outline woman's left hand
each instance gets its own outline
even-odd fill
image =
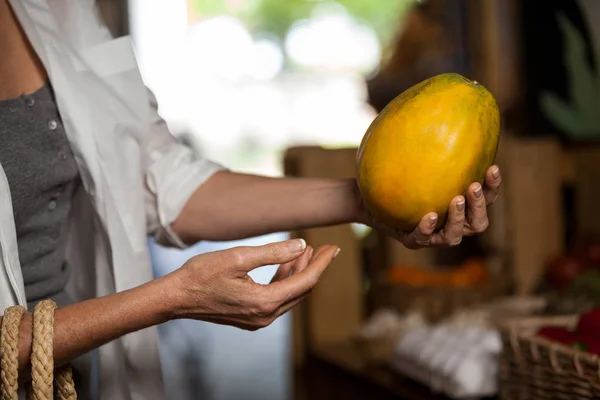
[[[416,229],[411,232],[393,230],[375,220],[369,216],[367,218],[370,225],[396,238],[408,248],[414,249],[429,247],[455,246],[461,243],[463,237],[475,235],[484,232],[489,224],[487,213],[487,207],[495,202],[498,195],[501,182],[500,170],[497,166],[493,166],[488,169],[483,187],[478,183],[472,183],[467,190],[466,199],[462,196],[458,196],[453,199],[449,206],[446,224],[441,230],[434,231],[439,218],[436,213],[430,213],[424,216]]]

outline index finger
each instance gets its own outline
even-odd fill
[[[301,271],[283,280],[275,282],[268,286],[273,295],[280,300],[284,301],[301,296],[309,292],[315,286],[322,274],[339,252],[339,247],[329,245],[323,247],[316,252],[313,258],[307,267]]]
[[[257,268],[268,265],[283,264],[297,259],[306,251],[306,242],[302,239],[294,239],[258,246],[240,246],[220,252],[222,258],[225,264],[243,272],[244,274]]]

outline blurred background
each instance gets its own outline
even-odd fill
[[[570,346],[578,340],[538,335],[550,322],[528,325],[531,317],[582,315],[600,304],[599,249],[600,220],[595,213],[599,199],[600,80],[597,59],[600,54],[600,2],[596,0],[547,0],[543,3],[515,0],[97,0],[103,16],[116,36],[131,35],[145,83],[154,91],[171,132],[198,152],[235,170],[274,176],[353,176],[355,150],[374,117],[394,97],[421,80],[445,72],[457,72],[482,83],[496,96],[502,114],[502,138],[497,161],[503,172],[503,195],[491,210],[491,227],[483,236],[466,240],[459,248],[412,252],[363,226],[344,226],[298,232],[315,245],[336,240],[345,251],[302,307],[255,333],[194,321],[174,321],[161,326],[161,348],[169,398],[229,400],[237,399],[400,398],[551,398],[557,390],[569,394],[568,384],[556,388],[561,376],[550,362],[539,356],[532,365],[514,364],[517,351],[502,338],[524,334],[504,327],[508,317],[527,322],[528,342],[542,336],[555,342],[535,342],[536,346],[565,345],[567,358],[595,352],[587,341],[584,349]],[[289,232],[237,242],[202,243],[184,251],[166,249],[150,242],[156,276],[168,273],[196,254],[243,244],[258,244],[285,239]],[[269,282],[275,266],[253,271],[255,281]],[[578,382],[598,397],[600,382]],[[528,375],[539,367],[545,374]],[[515,392],[537,395],[516,397]]]

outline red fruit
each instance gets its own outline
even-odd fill
[[[587,348],[585,351],[592,354],[599,355],[600,355],[600,343],[597,342],[597,338],[593,338],[585,340],[586,345],[587,343]]]
[[[578,257],[569,256],[563,255],[553,260],[550,264],[547,272],[547,276],[550,282],[559,288],[563,288],[567,286],[586,269],[588,264]]]
[[[575,349],[576,348],[582,351],[593,354],[600,355],[600,343],[597,336],[589,334],[574,333],[575,339],[571,344],[571,347]]]
[[[600,338],[600,308],[596,308],[588,312],[581,314],[577,325],[576,332],[580,335],[591,338],[596,337]]]
[[[587,244],[583,246],[579,252],[584,261],[590,265],[597,268],[600,267],[600,243],[596,243],[592,242]]]
[[[538,331],[538,335],[547,339],[567,345],[569,345],[576,340],[575,333],[563,327],[553,326],[546,326],[548,327],[543,327]]]

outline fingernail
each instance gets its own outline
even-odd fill
[[[496,180],[498,180],[500,176],[500,172],[498,167],[495,167],[492,171],[492,177]]]
[[[297,239],[289,242],[288,247],[289,245],[289,250],[293,252],[298,252],[303,251],[306,247],[306,243],[304,239]]]
[[[482,189],[481,185],[478,185],[476,189],[474,190],[474,194],[476,198],[481,198],[482,194]]]
[[[462,199],[457,202],[457,209],[459,212],[463,212],[465,208],[465,201],[466,200]]]
[[[341,250],[339,247],[335,252],[333,256],[333,258],[336,258],[339,254]]]
[[[311,259],[314,253],[314,249],[312,248],[310,248],[309,253],[309,259]]]
[[[435,215],[430,215],[429,220],[430,218],[430,223],[432,226],[436,224],[438,220],[438,216],[434,214]]]

